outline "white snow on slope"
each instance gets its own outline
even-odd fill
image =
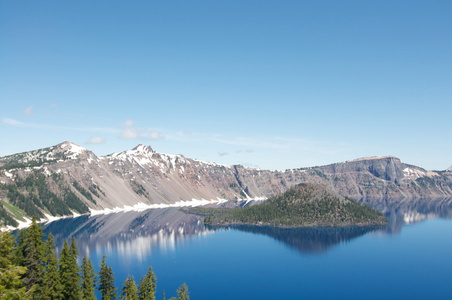
[[[413,169],[408,167],[403,170],[405,177],[411,178],[412,179],[416,179],[422,177],[423,177],[427,174],[426,173],[420,170],[416,169]]]
[[[132,206],[117,207],[110,209],[109,208],[102,210],[96,210],[90,209],[90,214],[93,215],[106,214],[123,212],[130,211],[141,211],[149,209],[167,208],[174,207],[190,207],[201,206],[209,204],[217,204],[226,202],[228,201],[224,199],[212,200],[207,200],[203,199],[199,200],[195,199],[190,200],[192,201],[181,201],[171,204],[165,204],[161,203],[157,204],[150,204],[138,203]]]
[[[64,142],[66,143],[61,144],[61,148],[70,153],[72,154],[67,156],[67,157],[71,159],[75,159],[78,155],[86,151],[86,149],[80,146],[69,142]]]

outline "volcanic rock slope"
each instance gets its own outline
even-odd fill
[[[65,142],[52,147],[0,158],[0,198],[3,208],[17,217],[17,214],[46,216],[64,215],[68,213],[85,213],[91,210],[98,210],[156,204],[173,204],[194,199],[201,200],[239,200],[264,199],[283,192],[295,184],[310,182],[322,184],[340,194],[374,205],[389,201],[398,201],[405,198],[443,198],[452,196],[452,171],[427,171],[422,168],[402,163],[399,159],[391,156],[364,158],[346,162],[317,167],[279,171],[252,169],[241,166],[227,166],[190,159],[183,156],[158,153],[148,146],[139,145],[131,150],[100,157],[88,150],[69,142]]]

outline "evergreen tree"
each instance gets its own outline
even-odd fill
[[[181,287],[178,289],[177,294],[177,300],[189,300],[189,294],[188,287],[184,282]]]
[[[163,292],[163,300],[166,300],[165,293],[164,289]]]
[[[139,299],[138,295],[138,291],[133,276],[127,278],[122,289],[121,300],[137,300]]]
[[[80,268],[77,262],[78,255],[79,253],[77,247],[76,240],[75,242],[75,237],[72,237],[71,243],[69,251],[70,257],[70,272],[71,276],[73,279],[73,281],[71,285],[71,289],[73,289],[71,299],[80,299],[81,297],[81,288],[80,284],[81,280],[80,274]]]
[[[68,240],[65,240],[60,254],[59,265],[60,281],[63,287],[63,297],[64,299],[68,299],[68,289],[70,285],[70,266],[69,268],[70,263],[69,248],[67,241]]]
[[[14,259],[14,242],[13,237],[10,233],[0,231],[0,299],[28,299],[25,287],[23,286],[21,278],[26,273],[26,268],[14,265],[13,261]]]
[[[148,271],[145,275],[141,277],[139,284],[138,292],[139,298],[141,300],[155,300],[155,296],[157,279],[153,271],[151,266],[149,266]]]
[[[82,295],[83,299],[90,300],[94,300],[96,299],[95,294],[95,281],[96,275],[94,271],[93,267],[89,258],[85,255],[83,259],[81,267],[82,281],[81,285]]]
[[[116,293],[116,289],[114,285],[114,278],[112,269],[106,265],[106,255],[103,255],[102,259],[100,263],[100,270],[98,274],[99,278],[98,279],[98,289],[100,292],[103,300],[114,300],[117,298]]]
[[[55,252],[55,245],[53,237],[50,232],[44,247],[44,257],[43,261],[44,263],[43,286],[41,298],[44,299],[62,299],[63,295],[63,287],[60,281],[60,274],[58,268],[58,260],[57,255]]]
[[[64,242],[63,248],[61,252],[60,259],[60,273],[61,283],[63,287],[63,299],[80,299],[81,295],[80,282],[79,267],[77,263],[77,259],[78,251],[76,247],[75,239],[73,238],[71,243],[70,250],[67,241]]]
[[[15,265],[23,266],[24,264],[25,257],[26,253],[25,249],[26,245],[27,232],[26,228],[19,231],[19,232],[17,240],[17,245],[14,251],[14,257],[13,261]]]
[[[35,217],[32,218],[32,223],[28,229],[25,240],[25,257],[23,261],[24,265],[27,269],[23,282],[28,292],[32,289],[33,299],[39,299],[42,291],[43,285],[42,281],[44,269],[43,262],[43,258],[44,244],[42,238],[43,237],[42,228],[36,221]]]
[[[9,265],[11,265],[14,257],[13,256],[14,244],[13,237],[7,232],[0,231],[0,268],[5,268]]]

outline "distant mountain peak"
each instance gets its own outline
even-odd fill
[[[105,157],[116,158],[120,158],[124,159],[127,157],[131,157],[144,156],[149,157],[147,156],[152,156],[155,152],[152,148],[151,146],[141,145],[143,144],[138,144],[137,146],[132,149],[114,153],[110,154]]]
[[[149,153],[153,153],[154,151],[151,146],[147,146],[142,144],[138,144],[135,148],[131,149],[138,152]]]
[[[67,141],[64,142],[58,145],[59,147],[65,151],[67,151],[71,152],[75,154],[79,154],[84,152],[88,150],[74,143]]]
[[[0,159],[0,165],[4,165],[2,167],[6,169],[12,168],[29,167],[37,167],[46,164],[52,163],[79,158],[81,154],[85,155],[86,154],[93,156],[92,152],[76,144],[72,143],[68,141],[66,141],[57,145],[45,148],[30,151],[11,155],[4,157]]]
[[[452,166],[451,166],[447,169],[445,170],[452,171]]]

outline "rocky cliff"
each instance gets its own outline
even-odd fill
[[[241,166],[227,166],[190,159],[183,156],[158,153],[148,146],[139,145],[134,149],[101,157],[88,150],[69,142],[65,142],[52,147],[0,158],[0,216],[5,224],[11,217],[20,221],[23,216],[35,215],[41,218],[109,209],[123,209],[185,205],[191,202],[198,203],[219,202],[225,200],[262,200],[285,191],[292,186],[301,183],[319,183],[338,193],[376,206],[389,201],[400,201],[405,198],[443,198],[452,196],[452,171],[433,172],[414,166],[402,163],[399,159],[391,156],[365,158],[325,166],[279,171],[252,169]]]

